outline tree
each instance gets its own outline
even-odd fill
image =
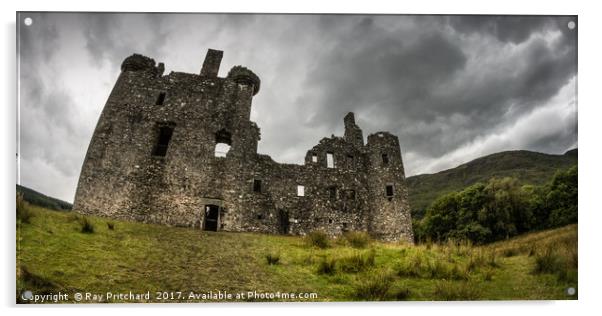
[[[549,227],[556,227],[578,222],[578,174],[577,165],[564,171],[560,171],[556,173],[549,186],[549,190],[546,196],[546,203],[550,208],[549,223]]]

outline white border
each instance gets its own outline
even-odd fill
[[[176,308],[176,313],[205,314],[232,312],[239,314],[277,315],[290,314],[307,315],[317,312],[360,315],[369,313],[422,314],[500,315],[525,314],[565,315],[590,314],[596,311],[599,293],[601,260],[599,230],[601,209],[598,200],[601,175],[598,161],[601,153],[599,121],[602,117],[600,109],[600,49],[599,45],[601,12],[594,1],[527,1],[523,0],[483,1],[431,1],[427,0],[403,2],[399,1],[364,1],[353,4],[349,1],[333,2],[310,0],[296,2],[251,0],[247,1],[220,0],[211,2],[199,1],[166,1],[151,4],[147,2],[127,3],[122,0],[107,0],[90,2],[54,0],[50,1],[20,1],[16,3],[2,3],[3,40],[2,59],[4,75],[0,78],[4,101],[2,108],[3,161],[1,173],[5,176],[0,192],[5,203],[2,239],[4,254],[1,264],[4,276],[0,297],[2,309],[9,314],[104,315],[108,313],[144,310],[144,314],[165,314],[168,308]],[[112,305],[99,308],[85,308],[81,306],[59,307],[55,306],[26,308],[14,306],[15,254],[15,222],[13,214],[16,172],[15,154],[16,150],[16,90],[15,17],[17,11],[92,11],[203,12],[248,12],[357,13],[482,14],[547,14],[578,15],[579,45],[578,89],[579,109],[579,177],[580,193],[579,258],[580,264],[579,301],[516,302],[467,302],[349,303],[241,304],[161,305],[157,304],[141,305]]]

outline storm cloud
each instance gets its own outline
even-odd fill
[[[343,133],[342,117],[349,111],[355,112],[357,122],[366,134],[387,130],[399,136],[407,175],[430,173],[453,167],[483,155],[506,150],[523,149],[558,154],[577,146],[577,29],[568,28],[569,21],[577,22],[576,17],[562,16],[286,15],[232,14],[141,14],[21,13],[19,19],[20,181],[24,185],[68,201],[73,200],[80,169],[96,122],[117,76],[122,59],[134,53],[141,53],[166,64],[166,70],[198,73],[206,50],[212,48],[225,51],[219,76],[224,76],[233,65],[244,65],[259,74],[263,88],[253,101],[252,118],[261,128],[259,151],[270,155],[278,162],[301,163],[306,151],[324,137]],[[33,25],[25,26],[22,22],[25,17],[32,17]]]

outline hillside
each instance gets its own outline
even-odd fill
[[[451,169],[446,170],[433,174],[425,174],[413,176],[407,178],[410,202],[413,218],[418,219],[423,217],[425,209],[438,197],[449,192],[458,191],[478,182],[485,182],[493,177],[513,177],[518,179],[521,183],[539,185],[543,184],[550,180],[558,169],[567,168],[577,164],[577,149],[573,149],[562,155],[552,155],[521,150],[501,152],[479,158]]]
[[[474,247],[469,244],[424,245],[418,246],[373,242],[364,247],[356,241],[357,249],[350,246],[352,238],[329,241],[330,247],[323,249],[308,243],[302,237],[267,235],[250,233],[204,232],[197,229],[169,227],[138,223],[115,221],[29,206],[34,215],[26,222],[18,221],[17,238],[17,302],[24,302],[19,294],[28,289],[36,294],[62,292],[71,294],[71,304],[74,292],[108,293],[143,293],[150,290],[151,299],[140,298],[133,301],[172,302],[210,302],[216,300],[190,295],[191,291],[200,295],[218,291],[248,295],[232,299],[239,301],[333,301],[364,300],[421,300],[576,299],[577,295],[566,295],[567,286],[577,288],[576,267],[577,225],[528,235],[486,247]],[[316,293],[317,297],[296,299],[283,297],[267,299],[248,294],[249,290],[258,293]],[[123,302],[123,299],[109,299],[105,296],[84,302]],[[91,223],[94,232],[83,233],[82,228],[84,223]],[[542,265],[542,262],[563,263],[552,266]]]
[[[16,187],[16,193],[23,193],[23,199],[31,204],[36,205],[54,210],[64,211],[72,209],[72,204],[52,197],[47,196],[41,193],[34,190],[17,184]]]

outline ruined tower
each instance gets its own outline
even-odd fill
[[[305,165],[279,164],[266,155],[256,153],[261,130],[250,119],[252,98],[260,91],[260,78],[242,65],[231,68],[225,77],[218,77],[223,52],[209,49],[199,74],[175,72],[163,76],[164,66],[145,56],[134,54],[123,61],[120,74],[101,114],[89,146],[82,168],[74,203],[74,210],[81,213],[160,224],[195,227],[206,230],[243,231],[288,234],[305,234],[313,230],[322,230],[333,235],[352,230],[367,231],[381,240],[413,240],[410,213],[400,148],[397,136],[384,132],[369,135],[365,146],[362,132],[351,112],[344,117],[345,136],[324,138],[306,154]]]

